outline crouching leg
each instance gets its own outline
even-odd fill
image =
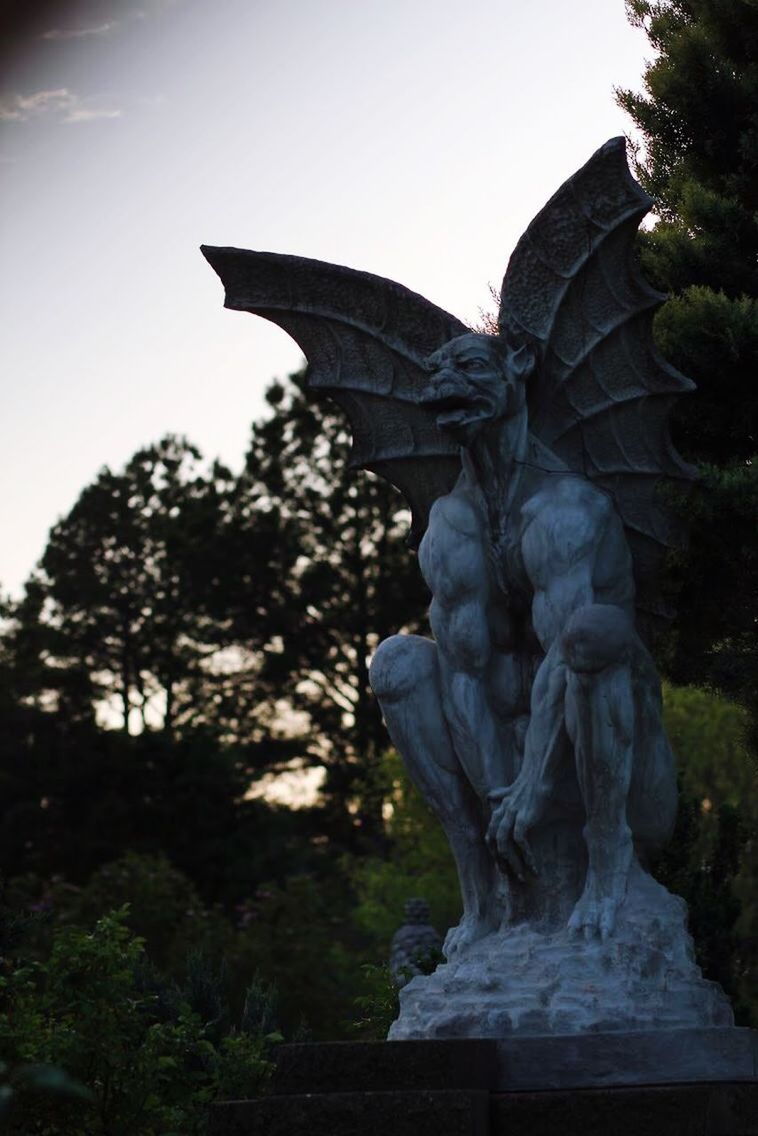
[[[448,958],[463,946],[492,931],[503,914],[497,892],[499,887],[493,863],[484,845],[485,820],[481,805],[471,787],[454,752],[441,704],[438,655],[435,643],[422,637],[396,635],[381,644],[370,667],[370,683],[379,701],[392,740],[402,757],[412,779],[443,825],[456,862],[463,900],[463,917],[460,924],[448,933],[444,949]]]

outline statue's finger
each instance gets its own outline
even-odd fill
[[[493,852],[496,848],[497,838],[497,833],[499,822],[499,818],[493,815],[489,822],[485,836],[485,843]]]
[[[520,882],[524,883],[524,866],[519,851],[513,840],[513,830],[515,819],[514,813],[508,812],[498,826],[497,845],[499,856],[507,868]]]
[[[516,848],[511,842],[500,848],[500,858],[509,873],[517,879],[521,883],[525,882],[523,866],[521,859]]]
[[[492,804],[497,804],[503,800],[511,791],[511,786],[506,786],[490,791],[487,795],[488,801]]]
[[[514,839],[521,853],[525,863],[530,872],[536,876],[539,874],[535,857],[532,850],[526,835],[526,826],[521,822],[517,820],[514,830]]]
[[[499,850],[504,850],[512,842],[512,835],[515,817],[511,809],[507,809],[499,814],[496,824],[496,842]]]

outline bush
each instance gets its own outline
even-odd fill
[[[0,1057],[12,1071],[26,1065],[54,1067],[66,1081],[84,1087],[83,1093],[52,1096],[30,1087],[12,1096],[7,1131],[26,1136],[165,1136],[171,1132],[197,1136],[205,1131],[209,1103],[227,1095],[256,1095],[265,1084],[271,1069],[269,1049],[278,1036],[243,1030],[230,1030],[220,991],[222,975],[213,979],[203,958],[195,955],[183,988],[165,980],[146,960],[142,940],[132,935],[126,925],[128,910],[124,908],[100,918],[92,930],[65,926],[54,931],[51,953],[45,962],[6,958],[0,984]]]

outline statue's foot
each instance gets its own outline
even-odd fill
[[[488,915],[476,915],[472,913],[465,913],[457,926],[450,929],[445,938],[442,950],[444,956],[449,961],[464,948],[492,933],[496,929],[494,920]]]
[[[613,884],[602,886],[594,872],[588,870],[584,891],[574,908],[568,924],[569,933],[576,936],[582,936],[588,941],[598,936],[604,941],[611,936],[615,928],[618,908],[624,900],[626,889],[626,879],[618,880]]]

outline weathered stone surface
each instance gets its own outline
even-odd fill
[[[489,1136],[489,1093],[473,1091],[420,1091],[314,1094],[267,1098],[251,1102],[234,1102],[218,1105],[212,1110],[211,1136],[355,1136],[359,1133],[363,1136]]]
[[[758,1136],[758,1085],[720,1084],[720,1085],[601,1089],[569,1092],[543,1092],[496,1095],[491,1100],[490,1136]]]
[[[753,1136],[758,1136],[758,1031],[723,1029],[527,1037],[519,1034],[503,1041],[485,1040],[310,1044],[281,1046],[272,1097],[258,1101],[226,1103],[211,1110],[213,1136],[339,1136],[361,1132],[365,1136],[448,1136],[556,1136]]]
[[[488,1090],[496,1085],[498,1076],[498,1055],[496,1047],[491,1041],[464,1040],[458,1041],[370,1042],[346,1042],[281,1045],[276,1052],[276,1069],[273,1082],[273,1093],[282,1094],[347,1092],[352,1090],[385,1091],[425,1089],[432,1090]]]
[[[748,1082],[758,1090],[758,1031],[738,1028],[664,1031],[654,1030],[629,1033],[581,1034],[561,1036],[517,1037],[497,1043],[497,1072],[493,1087],[498,1090],[553,1090],[574,1088],[727,1082]]]
[[[634,872],[611,939],[579,940],[564,928],[544,934],[526,923],[504,928],[474,943],[430,976],[416,976],[400,992],[401,1014],[390,1030],[390,1039],[477,1037],[503,1038],[514,1033],[528,1035],[651,1030],[676,1030],[733,1025],[732,1011],[720,987],[703,979],[695,961],[686,924],[686,905],[639,869]]]
[[[758,1031],[741,1028],[724,1028],[529,1036],[514,1034],[509,1039],[387,1042],[348,1042],[317,1044],[285,1045],[278,1050],[273,1092],[280,1095],[321,1092],[469,1089],[495,1092],[719,1082],[746,1082],[758,1085]]]
[[[270,1098],[252,1102],[230,1102],[211,1109],[210,1136],[484,1136],[700,1136],[758,1136],[758,1084],[721,1084],[579,1090],[559,1092],[521,1092],[491,1095],[484,1092],[438,1091],[314,1094]]]

